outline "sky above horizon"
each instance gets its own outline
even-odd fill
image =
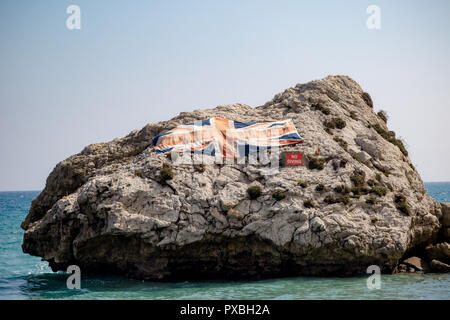
[[[385,109],[389,116],[389,127],[405,140],[412,160],[425,181],[450,181],[450,146],[448,130],[450,91],[450,1],[366,1],[362,0],[340,1],[236,1],[112,1],[96,0],[49,1],[1,0],[0,5],[0,190],[42,190],[48,175],[58,162],[80,151],[87,145],[123,136],[150,123],[169,119],[184,111],[212,108],[218,105],[244,103],[255,107],[272,99],[275,94],[295,85],[335,74],[345,74],[356,80],[373,98],[376,110]],[[81,30],[69,30],[66,26],[66,8],[73,3],[81,8]],[[373,4],[381,8],[381,30],[369,30],[366,25],[368,6]]]

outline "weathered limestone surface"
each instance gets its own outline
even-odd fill
[[[448,202],[444,202],[446,203],[441,203],[443,217],[442,220],[443,230],[444,238],[448,241],[450,241],[450,203]]]
[[[185,112],[171,120],[149,125],[122,138],[106,143],[94,144],[58,164],[49,176],[44,190],[33,202],[29,213],[22,226],[25,230],[23,252],[42,257],[55,270],[64,270],[69,264],[78,264],[83,271],[116,272],[143,279],[247,277],[260,277],[290,275],[349,275],[365,273],[369,265],[378,264],[384,272],[392,272],[402,258],[433,243],[442,228],[442,207],[426,193],[422,180],[407,156],[374,129],[375,124],[388,131],[385,123],[364,100],[363,91],[355,81],[345,76],[330,76],[324,79],[297,85],[279,94],[262,106],[255,108],[240,104],[220,106],[214,109]],[[184,123],[205,119],[217,116],[243,121],[292,119],[305,143],[284,148],[312,155],[320,148],[319,160],[324,160],[324,170],[310,169],[306,166],[283,167],[276,175],[265,175],[265,165],[173,165],[174,178],[163,183],[160,178],[161,165],[170,162],[167,158],[152,151],[152,139],[156,134]],[[337,192],[333,189],[340,185],[355,188],[354,173],[359,172],[364,178],[361,192]],[[346,122],[345,128],[325,130],[324,122],[338,117]],[[257,200],[250,200],[247,194],[248,186],[261,185],[262,194]],[[408,212],[398,209],[397,195],[403,195]],[[276,191],[284,191],[287,197],[278,201],[271,196]],[[327,196],[347,200],[334,203],[324,201]],[[386,191],[384,196],[369,190],[375,186]],[[307,209],[303,202],[310,198],[316,206]],[[305,189],[297,183],[299,179],[309,182]],[[320,183],[326,187],[322,192],[315,189]],[[326,107],[331,112],[321,112]]]

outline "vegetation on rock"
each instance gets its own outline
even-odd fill
[[[173,179],[174,175],[173,171],[170,165],[166,163],[164,163],[160,171],[160,176],[163,181],[165,181]]]
[[[297,184],[303,188],[306,188],[308,186],[308,182],[300,179],[298,179],[297,182]]]
[[[346,122],[342,119],[337,117],[329,120],[327,120],[323,123],[326,129],[342,129],[346,126]]]
[[[325,191],[325,187],[324,184],[318,184],[315,189],[318,193],[319,192]]]
[[[376,163],[373,163],[374,167],[378,170],[382,172],[386,177],[388,177],[390,173],[388,168],[383,166]]]
[[[396,194],[394,200],[396,204],[396,208],[401,212],[408,215],[411,215],[411,212],[406,202],[406,197],[402,194]]]
[[[353,182],[354,186],[359,187],[363,186],[365,183],[365,172],[361,170],[355,169],[353,173],[350,177],[350,180]]]
[[[307,199],[303,201],[303,204],[305,208],[311,208],[315,207],[315,206],[314,202],[310,199]]]
[[[369,107],[373,108],[373,102],[371,97],[369,93],[365,92],[363,92],[362,95],[362,97],[365,102]]]
[[[250,186],[247,190],[247,192],[249,196],[250,199],[254,200],[261,196],[262,192],[262,188],[259,186]]]
[[[346,194],[350,193],[350,191],[349,187],[348,187],[344,185],[339,185],[335,187],[334,190],[335,191],[338,193]]]
[[[328,204],[332,204],[339,203],[348,204],[350,203],[350,199],[348,196],[334,197],[332,195],[328,195],[324,198],[324,202]]]
[[[286,194],[284,192],[280,191],[275,191],[272,195],[272,197],[278,201],[283,200],[285,197],[286,199]]]
[[[344,140],[343,139],[338,137],[334,137],[334,141],[336,141],[346,152],[348,148],[348,143]]]
[[[308,164],[308,168],[312,170],[315,169],[320,170],[324,170],[325,160],[317,157],[315,157],[312,155],[308,155],[307,158]]]
[[[387,195],[385,194],[387,193],[385,188],[380,186],[376,186],[374,187],[369,191],[372,193],[374,193],[380,197]]]
[[[316,103],[318,104],[314,104],[311,106],[317,110],[321,111],[323,114],[328,115],[332,112],[331,111],[330,108],[323,106],[323,104],[321,103]]]
[[[378,117],[386,123],[387,123],[388,119],[387,113],[383,110],[380,110],[377,114]]]
[[[378,124],[374,124],[370,126],[378,133],[378,134],[391,143],[397,146],[400,150],[405,156],[408,156],[408,153],[405,147],[403,142],[399,139],[395,138],[395,132],[394,135],[393,134],[385,130]]]

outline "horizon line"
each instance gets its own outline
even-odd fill
[[[41,189],[39,190],[0,190],[0,192],[41,192],[45,189]],[[423,181],[424,185],[426,183],[450,183],[450,181]]]

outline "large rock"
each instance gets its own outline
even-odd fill
[[[430,260],[439,260],[445,263],[450,263],[450,243],[445,242],[443,243],[436,244],[434,245],[430,245],[426,247],[425,252],[426,257]]]
[[[23,252],[42,257],[55,270],[65,270],[68,265],[77,264],[85,271],[122,273],[145,279],[243,277],[295,275],[342,275],[365,274],[367,267],[374,264],[380,266],[383,272],[391,272],[403,256],[433,243],[440,229],[441,206],[426,193],[422,180],[407,155],[393,141],[386,125],[365,102],[363,91],[356,82],[345,76],[331,76],[324,79],[294,86],[279,94],[262,106],[255,108],[240,104],[221,106],[214,109],[185,112],[169,121],[149,125],[122,138],[108,143],[90,145],[81,152],[59,163],[48,178],[45,189],[33,202],[29,214],[21,226],[25,229]],[[268,165],[213,164],[203,166],[173,165],[173,180],[162,181],[160,173],[163,163],[171,162],[164,156],[155,154],[150,141],[156,134],[184,123],[208,118],[218,116],[243,121],[292,119],[306,142],[285,148],[281,151],[297,151],[308,155],[310,165],[317,157],[324,169],[310,169],[306,166],[283,167],[277,173],[267,169]],[[261,185],[262,195],[255,200],[249,200],[246,190],[251,185]],[[346,127],[327,129],[323,122],[338,119],[345,120]],[[349,189],[355,186],[362,190],[359,198],[347,198]],[[287,196],[277,201],[271,195],[276,191],[283,191]],[[305,188],[298,184],[298,179],[309,182]],[[365,163],[354,154],[363,152]],[[316,189],[319,184],[324,184],[324,190]]]

